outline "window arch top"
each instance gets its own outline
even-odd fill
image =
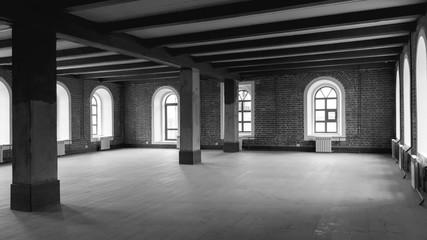
[[[242,101],[249,101],[251,100],[251,96],[249,92],[245,90],[240,90],[239,93],[239,100]]]
[[[176,104],[178,103],[177,96],[175,94],[171,94],[167,96],[166,99],[166,104]]]

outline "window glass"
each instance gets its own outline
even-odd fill
[[[165,140],[177,140],[178,126],[178,102],[177,97],[175,94],[171,94],[166,97],[165,104]]]
[[[337,132],[337,121],[336,117],[337,101],[337,96],[336,92],[333,88],[329,87],[322,87],[318,89],[315,95],[315,132],[322,133],[333,133]],[[325,111],[321,111],[324,109]]]

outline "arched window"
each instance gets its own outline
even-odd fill
[[[100,86],[95,89],[92,94],[90,99],[91,113],[90,112],[91,120],[91,131],[92,141],[95,141],[102,137],[113,137],[113,102],[112,95],[108,89],[104,86]]]
[[[304,133],[305,131],[304,140],[315,140],[316,137],[328,137],[339,138],[338,141],[345,137],[345,92],[343,87],[340,82],[335,79],[328,77],[322,77],[315,79],[307,85],[304,95],[304,116],[305,120]]]
[[[417,149],[419,153],[425,157],[427,157],[427,109],[426,105],[427,101],[427,73],[426,69],[427,65],[426,44],[426,38],[424,30],[421,30],[419,36],[417,47],[416,64],[416,85],[417,107]]]
[[[179,96],[176,90],[171,87],[166,86],[158,89],[156,91],[153,95],[152,102],[152,144],[175,144],[179,135]]]
[[[315,111],[314,117],[315,125],[315,133],[337,133],[337,96],[336,92],[332,87],[327,86],[321,88],[316,92],[315,97],[314,107]]]
[[[93,96],[91,101],[91,105],[92,111],[91,110],[92,124],[92,134],[94,135],[98,135],[98,127],[102,126],[101,125],[99,121],[99,106],[98,102],[100,102],[99,98],[98,101],[96,96]]]
[[[177,97],[175,94],[171,94],[166,97],[164,106],[165,128],[165,140],[177,140],[178,128],[178,102]]]
[[[252,108],[251,95],[247,90],[239,90],[238,102],[238,129],[239,133],[251,133],[252,131],[252,119],[251,112]]]
[[[399,68],[397,68],[396,75],[396,94],[395,98],[396,104],[396,139],[398,139],[399,140],[401,138],[400,133],[400,95],[400,75]]]
[[[6,81],[1,78],[0,79],[0,145],[10,145],[11,143],[11,90],[6,82]]]
[[[71,117],[70,98],[70,94],[67,88],[63,84],[58,82],[56,86],[57,92],[57,139],[58,141],[67,140],[71,140],[71,126],[70,121]]]
[[[411,87],[410,80],[411,82],[410,75],[410,67],[408,57],[408,55],[405,55],[404,61],[403,76],[403,90],[404,112],[404,144],[409,147],[411,146],[411,109],[410,111],[411,105],[411,92],[410,85]]]

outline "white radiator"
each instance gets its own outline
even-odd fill
[[[57,156],[61,156],[65,155],[65,141],[57,141]]]
[[[396,157],[399,150],[398,149],[398,140],[392,139],[391,141],[392,155],[392,159],[397,160],[397,157]]]
[[[0,145],[0,163],[3,163],[4,162],[3,157],[3,147],[4,146]]]
[[[332,138],[330,137],[316,137],[316,152],[332,152],[331,146],[331,142]]]
[[[411,155],[411,165],[410,169],[411,173],[411,184],[414,189],[417,189],[416,179],[418,176],[417,172],[418,170],[415,165],[417,163],[418,159],[419,158],[415,155]]]
[[[110,149],[110,137],[101,137],[100,142],[100,150],[105,150]]]
[[[404,168],[403,167],[404,157],[405,150],[403,145],[399,144],[399,162],[398,164],[400,169]]]

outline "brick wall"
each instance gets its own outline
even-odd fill
[[[128,145],[150,145],[152,142],[152,129],[151,125],[152,119],[152,98],[157,89],[164,86],[168,86],[174,88],[178,93],[180,88],[179,81],[173,80],[168,81],[152,82],[141,84],[134,84],[124,85],[124,90],[123,92],[125,104],[124,109],[124,114],[125,136],[124,143]]]
[[[334,142],[334,151],[388,151],[390,144],[390,140],[394,135],[394,96],[395,86],[393,69],[387,70],[368,70],[315,73],[305,73],[286,75],[272,75],[247,79],[244,80],[254,80],[258,83],[255,88],[255,139],[244,141],[244,146],[251,148],[266,146],[275,146],[293,150],[314,150],[314,141],[304,141],[304,91],[306,87],[312,80],[322,76],[332,77],[340,81],[346,92],[346,141]]]
[[[90,97],[93,89],[101,84],[96,81],[81,80],[72,78],[58,77],[57,81],[62,82],[69,90],[71,97],[71,107],[72,111],[71,118],[71,136],[72,144],[66,146],[66,154],[94,151],[98,150],[99,142],[91,142],[90,135]],[[104,84],[111,92],[113,96],[114,106],[114,139],[111,143],[112,148],[121,146],[124,140],[123,111],[123,107],[124,103],[122,97],[122,86],[115,84]],[[12,74],[10,70],[0,68],[0,76],[12,87]]]

